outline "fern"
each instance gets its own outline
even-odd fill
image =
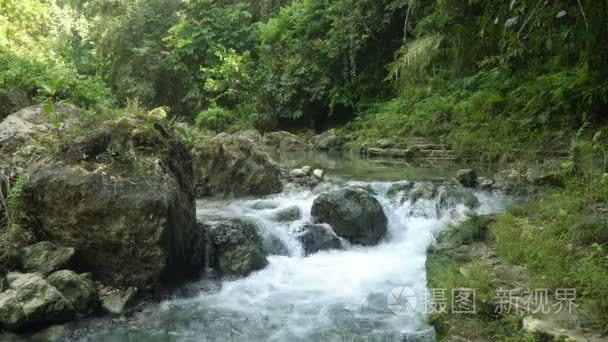
[[[396,53],[396,57],[394,62],[390,64],[390,70],[386,80],[392,80],[398,86],[416,83],[427,69],[431,62],[437,54],[439,50],[444,37],[443,35],[431,35],[414,40],[408,44],[402,46]]]
[[[567,171],[587,177],[604,174],[607,166],[608,154],[601,140],[601,131],[596,132],[591,140],[585,137],[585,133],[590,121],[588,119],[579,129],[571,144],[569,154],[569,158],[566,164]]]

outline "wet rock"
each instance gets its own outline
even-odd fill
[[[129,287],[124,290],[109,287],[105,287],[100,291],[101,307],[107,312],[112,314],[119,315],[123,314],[135,301],[137,294],[137,288],[133,287]]]
[[[454,207],[459,204],[462,204],[471,209],[478,207],[480,203],[478,199],[470,189],[443,186],[438,189],[437,196],[437,203],[440,208],[449,208]]]
[[[408,181],[402,181],[394,183],[393,183],[389,188],[387,192],[388,197],[393,197],[397,195],[400,192],[409,192],[412,188],[414,184],[412,182]]]
[[[252,272],[263,268],[268,264],[261,239],[254,224],[238,219],[224,219],[222,220],[200,222],[201,227],[213,245],[213,259],[211,262],[222,274],[230,275],[245,276]]]
[[[65,327],[59,324],[57,325],[53,325],[46,328],[41,329],[33,333],[26,333],[23,331],[19,331],[18,333],[8,332],[9,331],[0,332],[0,341],[21,342],[64,342],[68,340]]]
[[[341,148],[343,144],[342,139],[338,135],[336,129],[331,129],[317,136],[315,140],[314,149],[317,150],[337,150]]]
[[[281,192],[283,188],[281,177],[281,171],[279,165],[272,160],[268,154],[250,140],[242,139],[223,133],[197,144],[193,149],[195,185],[197,197],[212,196],[229,196],[266,195]]]
[[[265,254],[270,255],[276,255],[289,256],[289,251],[287,247],[280,238],[276,235],[270,233],[262,238],[263,248]]]
[[[408,196],[412,203],[416,202],[420,199],[430,200],[434,198],[437,192],[437,186],[430,182],[417,182],[413,187]]]
[[[73,270],[93,271],[96,279],[110,286],[135,286],[141,288],[159,288],[167,280],[197,274],[204,263],[204,237],[197,225],[192,187],[192,157],[184,145],[161,126],[150,127],[137,119],[127,118],[116,122],[103,123],[99,130],[75,139],[68,149],[35,166],[23,187],[23,200],[34,231],[56,244],[75,248],[76,252],[73,262]],[[107,157],[107,149],[119,145],[131,154],[120,157],[137,162],[138,167]]]
[[[312,168],[309,166],[304,166],[300,169],[307,175],[310,175],[311,173]]]
[[[277,210],[272,216],[272,220],[279,222],[290,222],[295,221],[301,218],[301,212],[299,208],[299,207],[294,205],[289,207]]]
[[[74,248],[66,247],[60,247],[48,241],[44,241],[25,247],[23,250],[21,256],[21,266],[23,270],[33,272],[38,272],[45,275],[66,267],[70,262],[75,252]]]
[[[0,294],[0,325],[11,330],[19,330],[31,327],[41,326],[66,321],[73,317],[75,313],[74,309],[70,303],[55,287],[51,285],[38,273],[9,273],[7,276],[8,289]]]
[[[487,191],[491,191],[495,182],[494,179],[491,179],[483,177],[478,177],[478,185],[479,189]]]
[[[263,141],[265,145],[269,148],[280,151],[295,151],[308,150],[312,147],[310,145],[302,140],[297,136],[291,133],[283,131],[274,132],[268,133],[263,136]]]
[[[371,194],[364,190],[353,188],[346,188],[340,190],[324,193],[315,199],[312,207],[311,214],[315,223],[325,223],[329,224],[337,235],[344,238],[352,243],[366,245],[375,245],[384,237],[387,231],[387,218],[380,204]]]
[[[315,169],[313,172],[313,176],[319,180],[323,180],[324,176],[324,170],[322,169]]]
[[[250,206],[250,208],[257,210],[276,209],[278,206],[279,205],[275,202],[269,201],[257,201]]]
[[[475,170],[473,169],[464,169],[457,171],[456,178],[456,179],[462,186],[466,187],[473,188],[477,186],[477,174]]]
[[[343,248],[340,240],[327,224],[307,224],[300,228],[300,232],[298,237],[302,244],[306,255],[312,254],[324,250]]]
[[[302,178],[308,176],[308,175],[304,170],[300,169],[293,169],[290,171],[290,175],[295,178]]]
[[[351,185],[350,188],[355,189],[360,189],[369,193],[373,195],[377,195],[377,193],[370,184],[358,184],[354,185]]]
[[[83,275],[79,275],[72,271],[68,270],[62,270],[53,273],[48,276],[46,281],[60,291],[63,296],[67,299],[75,310],[79,313],[86,314],[90,314],[97,308],[98,302],[98,296],[96,287],[92,280],[85,274]]]

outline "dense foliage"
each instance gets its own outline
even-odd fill
[[[43,83],[60,83],[62,97],[89,106],[110,103],[113,97],[122,105],[135,98],[149,108],[165,106],[192,122],[205,111],[229,113],[235,117],[225,121],[267,130],[280,126],[298,129],[319,129],[351,122],[345,127],[357,144],[387,136],[425,136],[451,144],[461,157],[483,151],[486,158],[515,157],[523,151],[551,149],[568,140],[583,123],[602,124],[608,101],[607,69],[608,49],[608,29],[605,24],[608,6],[604,1],[470,0],[404,0],[358,1],[341,0],[257,1],[213,0],[2,0],[0,12],[0,45],[4,59],[11,58],[9,67],[0,71],[2,107],[7,109],[19,93],[34,102]],[[16,70],[15,63],[25,67],[18,81],[8,70]],[[42,79],[27,74],[45,75]]]

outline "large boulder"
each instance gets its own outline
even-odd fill
[[[32,327],[37,327],[57,322],[63,322],[73,317],[75,313],[75,311],[69,300],[60,293],[58,289],[51,285],[38,273],[9,273],[6,278],[8,289],[0,294],[0,326],[13,330],[20,330]]]
[[[244,276],[252,272],[264,268],[268,263],[264,250],[263,244],[257,232],[257,229],[254,224],[238,219],[215,219],[199,223],[212,245],[212,260],[209,262],[224,275]]]
[[[0,155],[9,155],[15,152],[19,148],[25,145],[34,143],[44,135],[52,131],[57,129],[53,124],[53,119],[59,119],[62,123],[61,129],[64,130],[82,115],[83,111],[72,105],[62,103],[55,106],[55,111],[52,115],[46,112],[43,105],[36,105],[22,109],[6,117],[0,124]]]
[[[281,151],[297,151],[308,150],[312,147],[297,136],[291,133],[283,131],[277,131],[275,132],[268,133],[263,136],[263,141],[267,148],[274,150]]]
[[[194,196],[192,189],[192,157],[183,144],[161,125],[156,124],[152,127],[137,118],[126,118],[116,122],[108,122],[83,136],[73,138],[60,152],[34,167],[23,188],[24,202],[32,229],[38,236],[58,244],[75,248],[74,270],[94,273],[95,279],[112,286],[134,286],[144,289],[160,286],[164,281],[198,273],[204,263],[204,236],[196,223]]]
[[[65,268],[69,263],[75,252],[74,248],[68,247],[61,247],[47,241],[44,241],[28,246],[23,249],[21,257],[21,266],[24,271],[38,272],[46,275],[57,270]]]
[[[352,243],[366,245],[375,245],[384,237],[387,231],[387,218],[380,203],[367,191],[357,188],[345,188],[340,190],[324,193],[315,199],[311,211],[311,215],[316,223],[325,223],[329,224],[337,235],[344,238]]]
[[[302,244],[304,251],[306,255],[312,254],[320,251],[334,249],[340,249],[342,245],[340,240],[327,224],[306,224],[298,230],[298,238]]]
[[[193,150],[196,195],[200,197],[209,196],[225,196],[264,195],[281,192],[283,188],[281,177],[281,171],[279,165],[272,160],[269,155],[249,140],[239,138],[222,133],[195,146]]]
[[[57,289],[70,303],[77,312],[83,314],[89,314],[95,311],[98,304],[98,295],[96,286],[86,273],[80,275],[70,270],[61,270],[51,274],[47,277],[46,281]]]
[[[314,147],[315,150],[337,150],[341,148],[343,144],[342,139],[338,135],[335,129],[331,129],[325,132],[324,132],[316,137]]]

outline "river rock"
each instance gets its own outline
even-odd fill
[[[478,199],[472,191],[468,189],[458,187],[440,186],[437,192],[437,205],[441,208],[449,208],[454,207],[459,204],[463,204],[467,207],[472,209],[478,207],[480,203]]]
[[[491,191],[495,182],[494,179],[482,177],[478,177],[478,188],[485,191]]]
[[[238,219],[221,219],[223,220],[205,221],[200,223],[202,229],[212,244],[213,255],[210,261],[212,265],[218,269],[221,273],[228,275],[245,276],[254,271],[262,269],[268,264],[261,239],[254,224]]]
[[[259,200],[261,201],[257,201],[250,206],[251,209],[260,210],[272,209],[276,209],[278,206],[278,204],[276,202],[264,200]]]
[[[331,129],[327,131],[322,133],[316,137],[314,147],[315,150],[337,150],[341,148],[343,144],[342,139],[338,135],[336,129]]]
[[[249,140],[238,138],[225,133],[221,133],[196,145],[193,149],[195,184],[196,193],[197,197],[212,196],[237,196],[254,195],[258,196],[281,192],[283,188],[281,177],[281,171],[279,165],[272,160],[269,155]]]
[[[67,299],[76,311],[83,314],[90,314],[97,308],[98,302],[98,296],[96,287],[92,280],[85,274],[81,275],[69,270],[61,270],[51,274],[46,278],[47,282],[59,290],[63,296]]]
[[[301,212],[298,206],[294,205],[289,207],[277,210],[272,216],[272,220],[279,222],[290,222],[295,221],[301,218]]]
[[[310,166],[306,165],[307,166],[303,166],[301,169],[306,175],[310,175],[311,173],[312,168]]]
[[[364,245],[375,245],[384,237],[387,231],[387,218],[380,203],[369,193],[365,190],[354,188],[345,188],[340,190],[324,193],[314,200],[311,213],[315,223],[325,223],[329,224],[337,235],[344,238],[352,243]]]
[[[456,178],[456,179],[462,186],[466,187],[473,188],[477,186],[477,174],[475,170],[473,169],[464,169],[457,171]]]
[[[302,178],[308,176],[308,175],[304,170],[300,169],[293,169],[290,171],[290,175],[295,178]]]
[[[307,224],[300,228],[298,238],[302,244],[306,255],[312,254],[323,250],[336,249],[340,249],[342,245],[340,240],[327,224]]]
[[[253,144],[258,145],[262,143],[262,136],[260,132],[256,129],[250,129],[234,134],[237,138],[246,140],[252,143]]]
[[[96,280],[111,286],[135,286],[141,288],[157,288],[167,280],[197,274],[204,263],[204,235],[197,226],[192,181],[192,156],[179,139],[160,125],[149,126],[139,118],[126,118],[116,122],[107,122],[85,136],[75,138],[66,150],[51,156],[45,162],[35,166],[23,187],[23,198],[32,230],[56,244],[76,248],[73,270],[93,272]],[[121,146],[121,150],[130,151],[116,157],[108,156],[107,151],[115,146]]]
[[[291,133],[283,131],[274,132],[268,133],[263,136],[263,141],[267,148],[280,151],[295,151],[308,150],[312,147],[310,145],[302,140],[297,136]]]
[[[323,180],[324,176],[324,170],[322,169],[315,169],[313,172],[313,176],[319,180]]]
[[[274,255],[289,256],[290,254],[289,250],[280,238],[276,235],[272,233],[267,233],[262,239],[263,249],[266,255]]]
[[[21,266],[23,270],[33,272],[38,272],[45,275],[55,271],[66,267],[74,255],[75,251],[74,248],[66,247],[59,247],[48,241],[44,241],[25,247],[23,250],[21,256]]]
[[[138,292],[137,288],[129,287],[123,290],[109,287],[105,287],[100,292],[101,306],[106,312],[117,315],[123,314],[135,301]]]
[[[392,183],[387,192],[388,197],[394,197],[400,192],[409,192],[409,190],[411,190],[414,185],[415,184],[409,181],[399,181],[401,182]]]
[[[430,182],[418,182],[413,186],[411,191],[410,191],[408,196],[411,202],[414,203],[418,201],[419,199],[423,199],[430,200],[434,198],[437,192],[437,188],[436,185]]]
[[[0,294],[0,325],[11,330],[19,330],[31,327],[47,325],[53,323],[63,322],[73,317],[76,312],[70,303],[55,287],[51,285],[38,273],[9,273],[6,278],[9,288]]]

